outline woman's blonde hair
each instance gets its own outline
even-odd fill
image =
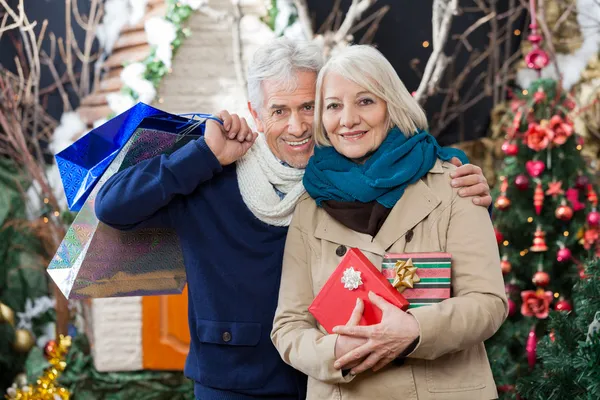
[[[408,91],[391,64],[378,50],[371,46],[365,45],[352,45],[342,50],[331,58],[320,71],[317,79],[316,92],[314,133],[316,144],[324,146],[331,146],[324,127],[322,117],[324,104],[323,97],[323,82],[328,73],[335,73],[353,82],[387,102],[387,113],[389,121],[389,128],[396,126],[407,136],[411,136],[421,129],[426,130],[428,125],[425,113],[419,104]]]

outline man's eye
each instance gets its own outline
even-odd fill
[[[272,115],[281,115],[283,114],[283,110],[279,109],[277,110],[275,110]]]
[[[305,111],[312,111],[314,110],[314,106],[312,105],[307,105],[304,107]]]

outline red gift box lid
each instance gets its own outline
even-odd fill
[[[364,313],[358,325],[372,325],[381,322],[382,311],[370,302],[367,295],[371,291],[403,310],[408,309],[409,303],[388,281],[382,274],[359,249],[351,248],[346,254],[328,280],[317,295],[308,309],[327,332],[332,333],[333,327],[346,324],[356,304],[356,299],[360,297],[364,303]],[[356,285],[357,272],[360,272],[360,283]],[[348,285],[357,288],[347,288]]]

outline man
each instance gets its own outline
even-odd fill
[[[244,119],[223,111],[217,114],[224,124],[208,122],[204,137],[189,143],[171,155],[156,157],[120,172],[107,181],[96,198],[96,214],[101,221],[119,229],[132,229],[147,226],[171,227],[177,232],[182,246],[188,282],[191,344],[184,373],[195,382],[195,396],[200,399],[304,399],[306,378],[282,362],[269,338],[277,301],[283,252],[287,230],[297,200],[305,192],[302,183],[303,169],[312,153],[314,142],[312,135],[316,76],[322,65],[320,50],[316,45],[277,39],[259,49],[252,60],[248,73],[249,109],[261,137],[251,131]],[[476,195],[473,201],[487,207],[491,202],[488,186],[478,167],[466,165],[456,170],[455,186],[463,186],[462,195]]]

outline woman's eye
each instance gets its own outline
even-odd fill
[[[334,103],[332,103],[328,105],[327,106],[328,111],[330,109],[336,109],[338,108],[338,104]]]
[[[374,100],[368,99],[370,98],[364,98],[366,99],[361,99],[359,103],[362,105],[367,105],[375,103],[372,101]]]

